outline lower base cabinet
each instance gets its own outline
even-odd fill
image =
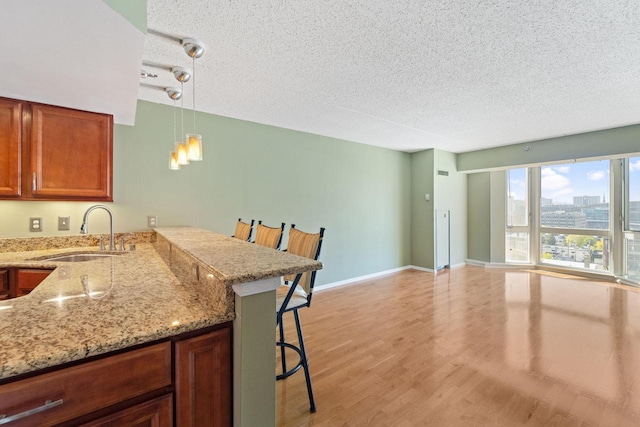
[[[232,426],[231,388],[231,325],[228,323],[181,336],[173,337],[162,342],[104,357],[0,385],[0,425],[9,427],[36,426],[72,426],[173,427]]]
[[[165,396],[145,402],[85,424],[80,425],[84,427],[108,427],[117,426],[140,427],[173,427],[172,395],[165,395]]]
[[[230,339],[230,329],[225,329],[175,343],[175,384],[176,406],[176,425],[193,427],[208,426],[231,426],[231,372],[229,368],[231,364]],[[216,381],[209,380],[216,377]]]
[[[14,270],[15,284],[15,297],[23,296],[28,294],[46,278],[54,269],[39,269],[17,268]]]
[[[5,269],[0,269],[0,300],[5,300],[11,298],[11,293],[9,283],[9,271]]]
[[[0,269],[0,301],[14,298],[28,294],[53,271],[53,269],[31,268],[12,268],[8,269]]]

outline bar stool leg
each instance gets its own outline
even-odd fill
[[[282,372],[283,374],[287,372],[286,365],[285,345],[281,345],[280,347],[281,353],[281,358]],[[284,332],[283,319],[279,322],[280,344],[284,344],[285,340],[284,336]]]
[[[294,314],[299,345],[300,345],[301,357],[301,361],[305,374],[306,382],[310,403],[310,412],[316,412],[315,400],[314,398],[308,364],[307,356],[304,343],[298,311],[297,309],[293,310]]]

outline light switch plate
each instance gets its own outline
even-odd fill
[[[59,215],[58,220],[58,230],[61,231],[70,230],[70,217],[60,217]]]
[[[30,217],[29,220],[29,228],[30,232],[41,232],[43,227],[43,224],[42,217]]]

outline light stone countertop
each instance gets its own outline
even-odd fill
[[[82,262],[43,261],[42,258],[59,254],[99,252],[96,247],[85,247],[0,253],[0,267],[57,268],[28,295],[0,302],[0,381],[14,376],[153,341],[233,320],[234,312],[231,285],[290,273],[316,270],[323,266],[319,262],[254,245],[204,230],[188,228],[158,228],[158,240],[162,240],[214,273],[215,278],[198,282],[181,282],[163,260],[161,247],[148,243],[137,244],[135,250],[111,257]]]
[[[203,265],[210,266],[216,279],[227,285],[249,282],[296,273],[322,269],[322,262],[275,250],[237,239],[205,230],[188,227],[156,228],[156,233],[168,241],[173,243]],[[157,250],[162,253],[162,249],[156,246]]]

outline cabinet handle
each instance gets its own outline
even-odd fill
[[[37,180],[36,182],[36,173],[33,173],[32,176],[32,190],[35,191],[36,191],[36,186],[37,188],[36,184]]]
[[[63,404],[63,398],[55,401],[47,400],[45,404],[39,407],[28,410],[21,413],[17,414],[7,417],[6,414],[0,414],[0,425],[5,424],[22,419],[35,414],[51,409],[55,407]]]

